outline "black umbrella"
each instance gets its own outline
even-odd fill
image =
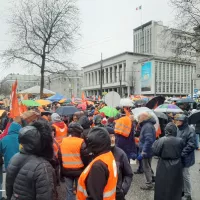
[[[56,113],[62,116],[64,116],[73,115],[74,113],[79,111],[76,107],[72,106],[63,106],[59,107],[56,111]]]
[[[164,113],[160,112],[155,112],[154,110],[155,115],[159,118],[161,119],[168,120],[168,116]]]
[[[195,112],[188,117],[188,123],[191,124],[196,124],[200,122],[200,111],[197,111]]]
[[[153,98],[148,102],[147,101],[146,107],[148,107],[150,109],[154,109],[160,105],[162,105],[164,103],[165,99],[165,97],[161,96],[157,96]]]

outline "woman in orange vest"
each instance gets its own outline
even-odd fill
[[[95,127],[89,132],[87,140],[88,150],[92,152],[95,158],[87,167],[83,172],[80,177],[78,181],[77,194],[77,200],[84,200],[89,199],[93,200],[97,199],[108,200],[112,200],[116,199],[117,172],[116,162],[112,153],[110,150],[111,148],[111,142],[110,137],[108,131],[104,128],[99,127]]]
[[[88,157],[87,151],[85,154],[86,145],[81,137],[81,135],[83,131],[83,129],[80,124],[76,123],[70,123],[69,126],[68,130],[69,136],[63,139],[61,145],[60,143],[60,148],[61,156],[59,153],[59,157],[62,161],[62,176],[65,177],[66,187],[67,191],[67,195],[66,199],[69,200],[73,200],[75,199],[75,195],[73,191],[75,184],[75,190],[76,188],[78,179],[84,168],[88,163],[87,159]]]
[[[56,113],[54,113],[51,115],[52,125],[55,129],[55,138],[58,143],[61,144],[63,138],[67,136],[68,129],[66,125],[61,119],[61,117]]]

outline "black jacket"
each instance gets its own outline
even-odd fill
[[[153,148],[154,155],[159,156],[159,159],[156,172],[155,191],[155,193],[154,200],[181,200],[183,184],[182,169],[181,154],[184,144],[182,139],[172,136],[167,136],[161,138],[154,143],[152,148]]]
[[[124,151],[119,148],[115,146],[114,148],[113,146],[111,150],[115,158],[117,166],[118,174],[118,178],[116,196],[116,200],[121,200],[128,192],[129,188],[130,188],[133,176],[133,173],[129,162],[127,156]]]
[[[55,193],[56,195],[55,186],[55,175],[54,170],[49,162],[43,158],[32,155],[33,156],[21,153],[17,153],[12,159],[7,169],[6,182],[6,194],[8,200],[16,200],[14,199],[23,200],[46,200],[55,199]]]
[[[23,147],[20,153],[16,154],[11,160],[9,165],[7,169],[6,184],[6,193],[9,200],[45,200],[56,199],[56,181],[55,172],[52,166],[48,160],[51,160],[53,157],[53,139],[51,134],[51,130],[50,126],[46,123],[42,122],[34,122],[33,126],[28,126],[21,129],[19,135],[19,142]]]
[[[184,142],[184,147],[182,153],[182,162],[185,168],[186,167],[190,167],[195,164],[195,155],[194,151],[196,147],[196,137],[194,129],[190,127],[187,123],[186,123],[179,127],[178,126],[178,130],[177,137],[178,137],[182,138]]]

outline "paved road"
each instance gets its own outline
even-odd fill
[[[154,192],[152,191],[144,191],[140,189],[140,187],[145,181],[144,176],[142,175],[134,175],[134,176],[131,188],[130,188],[129,192],[126,197],[126,200],[134,200],[153,200],[154,194]],[[196,164],[191,168],[192,184],[192,194],[193,200],[199,200],[200,198],[200,171],[199,173],[200,165],[200,152],[196,151]],[[157,161],[155,158],[153,161],[153,169],[155,173],[157,162]],[[137,167],[137,165],[132,165],[133,170],[136,171]]]
[[[154,192],[152,191],[146,191],[140,190],[140,186],[145,182],[145,180],[143,175],[134,175],[134,177],[131,188],[130,188],[129,192],[126,197],[126,200],[153,200]],[[200,171],[199,173],[200,165],[200,150],[198,153],[196,150],[196,164],[191,168],[192,184],[192,192],[193,200],[199,200],[200,198]],[[155,172],[157,161],[155,158],[153,161],[153,169]],[[132,167],[134,171],[137,169],[137,165],[133,163]],[[63,191],[62,192],[62,198],[59,199],[61,200],[65,200],[65,197],[63,199],[64,193]],[[63,190],[64,190],[65,187],[64,184],[61,190]],[[3,196],[5,197],[5,192],[3,192]],[[4,178],[4,184],[5,182],[5,176]]]

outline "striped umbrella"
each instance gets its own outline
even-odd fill
[[[170,113],[183,113],[183,109],[182,111],[178,106],[171,104],[163,104],[159,106],[153,111],[157,112]]]

